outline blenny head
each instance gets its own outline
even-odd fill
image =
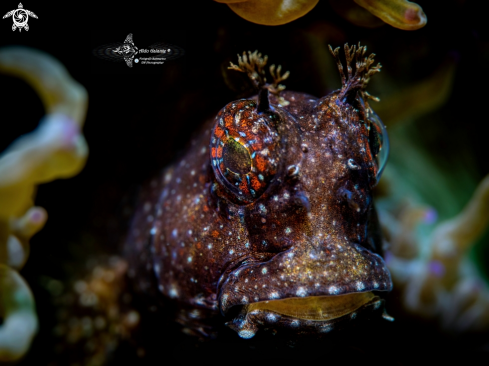
[[[381,256],[381,240],[372,199],[372,188],[376,185],[386,161],[388,145],[385,127],[366,101],[373,98],[365,89],[371,76],[380,70],[380,65],[372,67],[373,55],[364,58],[366,47],[345,46],[347,73],[343,71],[337,49],[331,52],[336,59],[342,80],[342,88],[320,99],[299,93],[283,92],[283,87],[269,98],[268,90],[277,90],[276,82],[270,86],[262,82],[257,100],[243,100],[228,104],[218,115],[211,145],[211,157],[215,180],[213,187],[221,211],[238,213],[250,239],[243,249],[250,254],[243,260],[229,267],[219,282],[219,303],[223,314],[234,306],[242,306],[241,313],[227,324],[243,338],[252,337],[260,327],[296,329],[301,332],[329,332],[337,322],[354,317],[362,309],[382,309],[383,301],[375,292],[392,290],[390,275]]]
[[[190,312],[181,311],[177,321],[202,333],[204,314],[220,312],[231,319],[227,324],[243,338],[251,338],[259,328],[281,328],[303,333],[329,332],[340,321],[371,313],[363,310],[376,309],[381,313],[384,305],[379,293],[391,290],[392,282],[382,257],[381,238],[372,199],[372,191],[385,164],[388,144],[384,126],[366,102],[371,98],[365,89],[369,79],[381,66],[372,67],[373,57],[364,57],[365,47],[346,47],[347,72],[338,64],[342,78],[342,88],[320,99],[303,93],[288,91],[279,83],[287,78],[289,72],[282,74],[280,67],[270,66],[273,83],[266,82],[265,66],[267,59],[257,52],[245,54],[231,68],[248,74],[258,91],[257,96],[228,103],[192,143],[188,152],[168,168],[141,193],[140,200],[126,243],[126,256],[130,264],[129,272],[145,293],[152,286],[147,278],[154,278],[159,293],[197,309]],[[338,50],[332,53],[338,60]]]

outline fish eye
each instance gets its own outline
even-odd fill
[[[273,180],[281,165],[281,153],[282,143],[276,125],[281,118],[273,111],[257,112],[256,102],[252,100],[241,100],[229,104],[220,111],[216,118],[216,122],[211,139],[211,164],[217,181],[220,187],[218,194],[231,201],[238,204],[248,204],[254,201],[263,194]]]
[[[230,138],[225,144],[223,148],[222,156],[224,165],[231,173],[238,174],[246,174],[250,173],[251,169],[251,156],[248,150],[241,144],[232,138]]]
[[[388,158],[389,152],[389,140],[387,132],[385,126],[377,114],[372,110],[368,112],[369,114],[368,118],[371,123],[370,126],[368,139],[369,143],[370,150],[374,159],[377,169],[376,178],[377,182],[378,182],[385,167]]]

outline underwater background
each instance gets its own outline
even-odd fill
[[[35,202],[47,210],[49,217],[45,227],[31,241],[30,258],[21,272],[34,294],[41,329],[20,365],[49,364],[56,356],[55,311],[53,300],[70,286],[70,281],[89,267],[91,257],[118,253],[130,213],[123,210],[131,202],[138,187],[179,156],[203,122],[232,100],[249,96],[252,92],[245,79],[226,70],[230,61],[236,62],[236,54],[256,49],[291,73],[286,83],[287,89],[322,96],[340,87],[340,79],[327,46],[342,47],[344,43],[366,45],[384,68],[371,82],[368,90],[382,101],[370,103],[386,125],[390,140],[390,158],[385,172],[390,184],[379,186],[379,205],[388,209],[407,199],[434,208],[438,222],[455,216],[469,200],[478,184],[489,172],[489,155],[487,151],[487,97],[489,54],[489,28],[480,1],[419,2],[428,18],[427,26],[415,31],[404,31],[370,18],[358,21],[334,1],[321,0],[311,12],[288,24],[273,27],[254,24],[239,17],[225,5],[209,1],[163,8],[157,11],[149,7],[125,9],[97,6],[96,11],[55,19],[45,6],[41,14],[32,7],[40,19],[32,21],[29,33],[11,32],[9,22],[2,23],[0,45],[29,45],[55,56],[88,91],[89,103],[84,132],[90,151],[86,167],[76,177],[39,186]],[[372,358],[402,365],[416,361],[426,352],[433,358],[450,357],[451,353],[489,356],[489,332],[457,335],[440,329],[435,322],[405,313],[395,292],[387,296],[387,309],[396,322],[371,322],[346,334],[332,335],[327,346],[322,341],[303,343],[299,340],[274,341],[272,336],[245,341],[230,332],[216,342],[202,343],[180,333],[177,326],[168,323],[154,338],[154,344],[145,351],[147,363],[191,364],[267,364],[273,361],[315,361],[332,359],[368,363]],[[2,95],[2,127],[0,146],[1,152],[19,136],[35,129],[44,112],[41,101],[27,84],[10,76],[0,75]],[[162,40],[184,48],[185,56],[145,73],[129,68],[123,63],[113,63],[93,58],[92,49],[104,43],[121,42],[131,32],[138,48]],[[470,255],[484,280],[489,282],[489,236],[487,232],[471,249]],[[434,225],[426,222],[417,229],[416,235],[427,236]],[[128,356],[122,351],[111,361],[115,363]]]

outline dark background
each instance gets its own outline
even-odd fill
[[[489,36],[483,11],[478,1],[446,1],[443,6],[427,1],[419,1],[428,17],[427,27],[413,32],[402,31],[386,25],[375,29],[360,28],[344,20],[323,0],[306,16],[284,26],[270,27],[253,24],[238,17],[226,5],[203,0],[169,7],[162,2],[106,5],[83,5],[23,3],[24,7],[36,13],[40,19],[29,19],[29,32],[11,32],[12,19],[0,20],[0,45],[26,45],[44,50],[57,58],[66,66],[73,78],[86,87],[90,100],[84,131],[90,150],[90,155],[85,169],[73,179],[56,181],[39,187],[36,204],[46,208],[50,217],[46,226],[31,242],[31,255],[22,273],[31,286],[36,298],[41,328],[30,353],[22,364],[47,364],[52,357],[53,309],[44,285],[50,278],[65,281],[82,269],[87,258],[105,252],[116,252],[125,227],[119,216],[122,199],[132,196],[138,186],[174,159],[202,123],[227,103],[247,94],[246,83],[225,70],[230,61],[236,62],[236,53],[256,49],[269,55],[269,63],[280,64],[292,73],[286,84],[288,89],[321,96],[339,86],[339,78],[325,45],[342,46],[344,42],[366,44],[383,66],[383,77],[372,81],[370,93],[383,98],[430,76],[448,59],[457,63],[454,81],[448,98],[441,107],[417,117],[413,123],[416,138],[430,157],[446,172],[455,160],[469,163],[475,183],[489,172],[486,136]],[[360,330],[322,342],[309,343],[290,348],[285,340],[273,343],[266,339],[246,343],[230,332],[225,340],[202,344],[177,334],[173,328],[162,329],[155,337],[161,340],[161,364],[206,364],[290,362],[338,360],[367,363],[375,359],[395,364],[411,364],[425,351],[438,360],[456,353],[474,357],[488,354],[489,335],[454,337],[437,330],[434,324],[403,316],[401,312],[391,309],[396,323],[372,322]],[[0,152],[20,135],[32,131],[43,114],[42,104],[33,91],[21,81],[2,75],[0,79],[2,114]],[[123,42],[128,33],[133,33],[136,46],[141,49],[160,41],[172,43],[185,49],[185,56],[161,66],[144,66],[151,71],[141,72],[143,65],[128,68],[124,62],[115,63],[94,58],[91,49],[104,43]],[[458,190],[456,177],[448,175],[447,182],[460,196],[460,205],[470,197],[471,189]],[[489,267],[487,245],[481,245],[477,251],[481,269]],[[17,7],[17,2],[3,2],[1,11],[5,13]]]

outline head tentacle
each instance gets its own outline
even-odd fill
[[[341,61],[339,57],[339,47],[333,50],[330,44],[329,49],[336,61],[339,72],[341,77],[342,87],[340,91],[340,100],[353,96],[359,93],[363,99],[368,109],[370,109],[367,100],[370,99],[375,101],[379,101],[379,98],[371,95],[365,90],[370,80],[371,76],[380,71],[382,66],[379,62],[376,66],[373,66],[375,54],[373,53],[366,57],[366,46],[360,46],[360,42],[357,47],[354,45],[350,47],[345,43],[344,50],[346,59],[347,75],[345,75],[344,69]],[[353,72],[352,65],[355,62],[355,72]]]
[[[277,97],[281,105],[287,105],[290,103],[280,96],[280,94],[286,87],[279,83],[289,78],[290,72],[288,71],[281,75],[281,64],[276,68],[275,64],[273,64],[269,67],[269,71],[272,77],[273,81],[272,83],[267,83],[265,69],[268,59],[268,55],[262,56],[263,55],[256,50],[254,52],[248,51],[248,53],[244,52],[242,56],[238,55],[238,65],[234,64],[231,61],[228,69],[235,70],[241,72],[246,73],[256,89],[260,90],[264,88]]]

